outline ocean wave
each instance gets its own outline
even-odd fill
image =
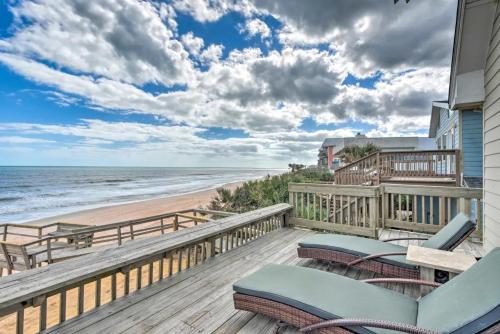
[[[0,189],[7,189],[24,188],[31,188],[35,187],[33,185],[23,184],[19,185],[15,184],[16,185],[4,185],[6,186],[0,185]]]
[[[126,179],[110,179],[96,180],[86,181],[85,183],[93,184],[100,183],[113,183],[130,182],[135,180],[133,179],[128,178]]]
[[[18,200],[23,199],[23,197],[15,196],[9,196],[5,197],[0,197],[0,202],[9,202]]]

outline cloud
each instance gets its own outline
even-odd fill
[[[263,40],[270,37],[272,33],[271,30],[265,22],[259,19],[255,18],[254,19],[246,20],[245,25],[241,26],[240,28],[240,32],[248,34],[248,36],[252,37],[259,36]]]
[[[196,56],[199,55],[200,52],[204,45],[204,42],[202,38],[196,37],[194,36],[192,32],[187,32],[189,33],[182,35],[181,40],[186,49],[192,54]]]
[[[0,136],[0,141],[1,143],[14,144],[29,144],[48,143],[54,143],[54,141],[38,138],[34,138],[18,136]]]
[[[456,11],[456,0],[440,0],[438,7],[434,1],[413,1],[407,4],[402,3],[395,5],[392,0],[382,0],[378,1],[364,0],[355,1],[345,0],[332,1],[326,0],[303,1],[299,0],[279,1],[253,0],[256,10],[276,17],[285,24],[280,34],[281,41],[288,45],[331,43],[333,48],[341,53],[347,63],[360,74],[380,69],[390,69],[403,67],[449,65],[453,38],[453,24]]]
[[[166,150],[180,155],[187,148],[222,155],[250,158],[259,155],[271,160],[289,159],[296,154],[314,160],[317,148],[325,136],[349,136],[358,131],[352,124],[362,124],[369,129],[369,135],[418,134],[427,128],[431,100],[446,98],[453,29],[454,0],[443,0],[438,7],[431,1],[413,1],[394,5],[392,0],[369,1],[327,0],[302,1],[226,0],[175,0],[167,3],[131,0],[107,0],[90,2],[82,0],[22,0],[9,7],[16,18],[11,28],[12,34],[0,40],[0,62],[15,72],[41,85],[48,98],[63,106],[83,105],[100,111],[129,114],[134,113],[154,116],[160,125],[83,120],[73,125],[33,125],[15,130],[38,135],[59,133],[78,140],[67,150],[106,150],[109,146],[131,144],[130,148],[119,148],[138,156],[140,149],[148,152]],[[244,47],[233,49],[231,44],[220,44],[216,39],[204,40],[192,32],[195,28],[184,30],[178,27],[181,15],[190,15],[208,30],[211,24],[231,12],[239,13],[235,27],[248,36],[258,37],[266,43],[276,36],[281,43],[277,49],[255,47],[255,40],[242,38]],[[197,134],[209,127],[243,130],[249,138],[233,138],[218,141],[201,139]],[[319,125],[334,124],[345,128],[332,131],[303,131],[299,129],[305,118],[313,119]],[[373,77],[373,73],[379,73],[371,88],[342,84],[348,73],[361,79]],[[146,83],[158,84],[160,93],[151,93]],[[281,24],[267,26],[269,15]]]
[[[125,122],[110,122],[94,119],[83,119],[80,124],[66,125],[35,124],[27,123],[0,123],[0,131],[11,131],[15,130],[21,133],[32,134],[53,134],[71,137],[79,137],[87,139],[111,142],[130,142],[143,143],[157,140],[166,142],[174,140],[180,142],[185,139],[194,139],[196,133],[203,131],[203,129],[183,126],[177,126],[155,125],[141,123]]]
[[[204,50],[203,51],[200,56],[200,60],[205,64],[211,64],[215,62],[218,62],[219,60],[222,56],[224,48],[224,46],[219,44],[211,44]]]
[[[143,165],[146,157],[151,158],[154,152],[157,156],[154,160],[158,163],[170,165],[178,161],[179,157],[196,159],[200,165],[232,165],[241,159],[250,163],[254,161],[266,162],[274,166],[283,166],[285,162],[293,161],[307,163],[314,159],[318,148],[326,136],[349,136],[355,133],[356,129],[323,130],[312,132],[297,130],[286,132],[269,132],[257,133],[245,138],[205,139],[198,135],[207,129],[194,127],[130,122],[109,122],[93,119],[83,119],[77,124],[69,125],[29,123],[0,123],[0,141],[14,143],[46,143],[45,148],[36,154],[42,156],[49,154],[55,159],[63,159],[70,152],[76,156],[87,158],[80,163],[88,164],[93,159],[101,159],[112,164],[119,163],[124,155],[131,157],[129,163]],[[65,139],[59,142],[44,139],[39,136],[52,136],[54,134]],[[9,133],[14,131],[22,136],[13,137],[1,136],[2,133]],[[0,152],[5,149],[0,147]]]
[[[3,40],[2,49],[51,62],[72,70],[135,84],[143,84],[149,82],[156,82],[170,85],[189,82],[193,75],[194,69],[182,44],[174,38],[174,32],[164,22],[161,11],[158,7],[146,1],[124,0],[109,0],[97,1],[75,0],[68,1],[58,0],[41,0],[36,2],[30,1],[23,1],[17,6],[11,8],[18,26],[12,37]]]

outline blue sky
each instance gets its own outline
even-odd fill
[[[0,165],[88,165],[285,167],[289,162],[314,163],[319,145],[325,137],[343,137],[362,132],[370,136],[427,135],[431,100],[446,98],[451,53],[455,0],[443,1],[442,8],[431,10],[432,0],[394,5],[392,0],[360,1],[355,5],[346,1],[273,1],[187,0],[163,1],[110,0],[95,2],[75,0],[20,0],[0,2]]]

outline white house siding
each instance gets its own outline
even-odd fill
[[[484,237],[484,245],[487,251],[500,246],[500,6],[497,1],[496,14],[492,32],[486,65],[485,76],[485,100],[483,108],[484,116],[484,200],[485,204],[484,211],[484,220],[485,224]]]

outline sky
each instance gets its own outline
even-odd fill
[[[352,136],[359,132],[371,136],[427,136],[432,102],[447,97],[457,0],[424,0],[396,3],[392,0],[293,0],[281,1],[259,0],[180,0],[164,1],[142,0],[5,0],[0,2],[0,165],[141,166],[285,167],[290,163],[315,164],[318,150],[324,138]]]

